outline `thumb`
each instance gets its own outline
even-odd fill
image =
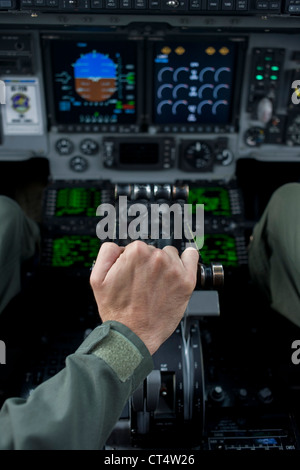
[[[197,279],[197,273],[199,257],[199,254],[197,249],[192,247],[187,247],[183,252],[181,256],[181,260],[184,267],[187,272],[187,274],[194,283],[194,287],[195,287]]]

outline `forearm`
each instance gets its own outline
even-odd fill
[[[10,399],[5,402],[0,414],[0,448],[5,449],[102,449],[131,394],[151,371],[153,366],[150,354],[140,339],[124,326],[114,322],[107,322],[93,331],[74,354],[67,358],[66,367],[58,374],[38,387],[27,400]]]

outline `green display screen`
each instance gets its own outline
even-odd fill
[[[100,241],[97,237],[86,235],[81,236],[75,235],[64,235],[53,240],[52,251],[52,267],[61,267],[84,268],[90,268],[93,262],[97,257],[100,246]]]
[[[188,203],[194,205],[192,212],[195,213],[196,208],[196,204],[204,204],[204,209],[205,213],[216,216],[230,217],[232,214],[229,193],[226,188],[219,187],[197,187],[189,189]]]
[[[58,189],[57,192],[55,214],[55,216],[59,217],[66,216],[80,216],[95,217],[97,208],[101,202],[101,191],[96,188],[92,188],[76,187],[74,188],[66,188]]]
[[[232,267],[238,267],[239,263],[238,258],[236,247],[236,242],[235,237],[227,234],[209,234],[204,236],[204,244],[201,253],[202,260],[204,264],[208,264],[211,262],[220,262],[223,266]]]

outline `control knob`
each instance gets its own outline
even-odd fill
[[[65,138],[61,138],[56,142],[55,147],[58,154],[64,156],[70,155],[73,151],[74,146],[73,145],[73,144],[69,139]]]
[[[88,167],[88,163],[86,159],[80,156],[76,156],[72,158],[70,162],[70,166],[73,171],[80,172],[84,172]]]
[[[257,127],[253,127],[249,129],[248,129],[245,134],[245,141],[248,146],[253,147],[257,147],[264,143],[265,139],[265,132],[263,128]]]
[[[99,145],[98,144],[95,140],[86,138],[88,139],[84,139],[80,144],[80,149],[83,154],[91,156],[96,154],[97,153],[99,149]]]
[[[183,160],[186,165],[191,169],[196,170],[207,170],[211,168],[214,160],[214,155],[211,147],[206,142],[200,141],[195,141],[187,145],[184,149],[183,156]]]
[[[289,121],[287,125],[286,138],[286,142],[288,146],[300,145],[300,115],[297,115]]]
[[[259,101],[257,107],[257,116],[258,120],[264,124],[268,123],[271,119],[273,114],[273,104],[272,102],[269,98],[265,97],[260,100]]]
[[[179,5],[179,1],[177,0],[168,0],[166,3],[166,4],[168,7],[177,8]]]
[[[233,153],[228,149],[226,148],[217,153],[216,157],[216,161],[222,165],[225,166],[230,165],[233,161]]]

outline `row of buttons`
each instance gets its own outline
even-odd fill
[[[170,10],[187,11],[195,11],[199,10],[206,11],[249,11],[248,0],[154,0],[20,0],[20,9],[30,9],[35,7],[47,9],[53,9],[75,11],[97,10],[101,9],[114,10],[116,9],[147,10],[145,9],[166,11]],[[262,10],[276,11],[280,12],[281,8],[281,0],[267,1],[262,0],[256,2],[255,8],[250,8],[251,11]],[[300,13],[300,0],[287,0],[285,4],[284,11],[294,14]],[[16,0],[0,0],[0,10],[9,10],[18,9]]]
[[[165,125],[158,130],[163,133],[235,133],[235,127],[231,125],[222,126],[216,125],[201,125],[197,126],[171,125]]]
[[[21,9],[24,9],[36,7],[50,9],[68,10],[71,11],[81,10],[85,11],[90,9],[94,10],[105,9],[109,10],[122,9],[145,10],[149,9],[166,11],[171,10],[186,11],[188,10],[195,11],[199,10],[204,11],[216,11],[220,10],[225,11],[249,11],[249,5],[248,0],[158,0],[21,0]],[[256,9],[273,10],[280,10],[281,1],[256,1]],[[0,0],[0,6],[2,1],[7,2],[11,0]]]
[[[212,11],[223,10],[227,10],[248,11],[248,0],[207,0],[207,2],[202,2],[201,6],[201,0],[190,0],[190,9],[195,10],[205,10]]]
[[[256,4],[256,8],[259,10],[279,10],[280,8],[280,1],[257,1]]]
[[[58,132],[63,132],[78,133],[82,132],[101,133],[135,133],[139,132],[139,126],[133,125],[129,126],[117,125],[101,125],[103,126],[97,125],[58,125],[57,128]]]
[[[287,2],[287,6],[286,9],[289,13],[300,13],[300,1],[298,0],[291,0]]]

